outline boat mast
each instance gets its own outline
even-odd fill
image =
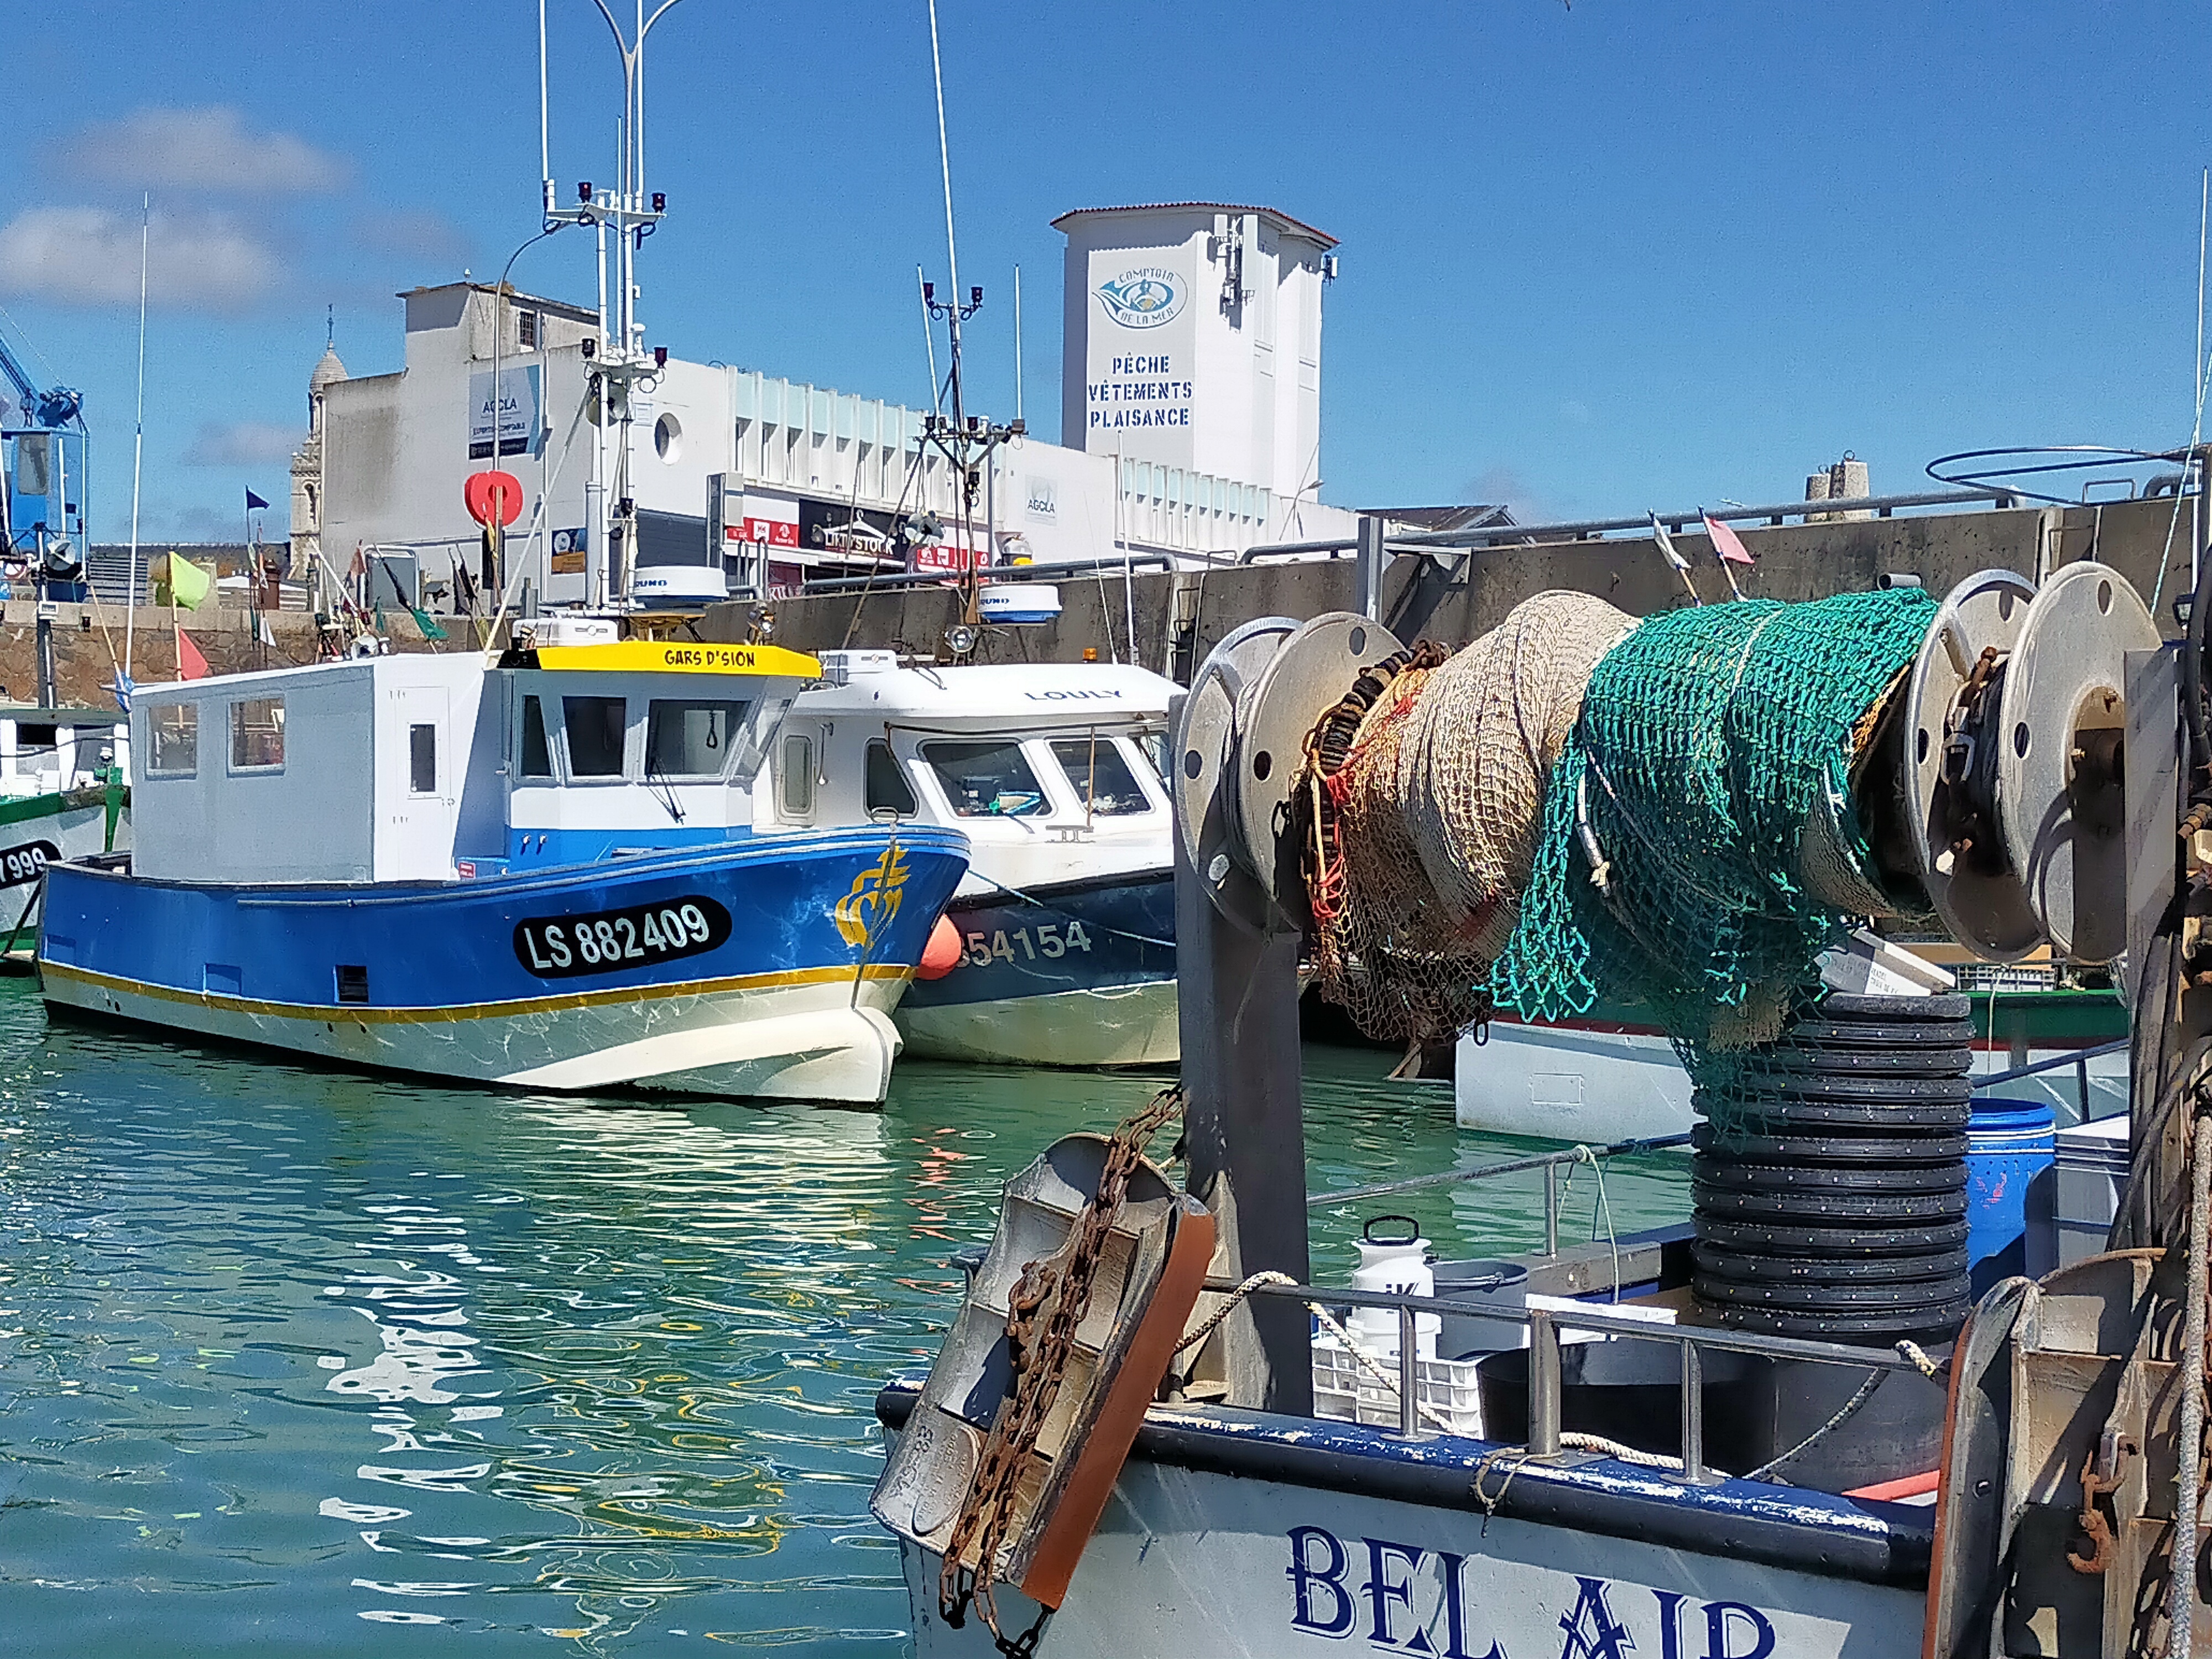
[[[933,283],[922,283],[923,301],[929,319],[943,318],[948,328],[950,416],[944,413],[940,397],[936,409],[924,416],[922,441],[942,453],[956,476],[957,498],[955,507],[959,537],[964,621],[972,625],[977,621],[979,557],[973,540],[977,504],[986,468],[998,447],[1025,434],[1025,423],[1018,416],[1010,423],[996,424],[965,411],[961,325],[982,307],[983,290],[980,284],[967,289],[964,301],[958,273],[936,0],[928,2],[951,297],[939,301]],[[987,523],[981,562],[986,565],[994,558],[994,527]]]
[[[580,182],[574,204],[556,206],[547,150],[543,188],[547,226],[577,224],[593,227],[598,242],[599,334],[586,343],[590,386],[598,405],[588,517],[592,542],[586,601],[594,607],[627,608],[635,562],[637,517],[630,482],[635,398],[658,385],[668,354],[665,346],[647,350],[638,315],[637,253],[666,215],[665,194],[645,188],[644,46],[652,29],[679,0],[664,0],[648,16],[643,0],[637,0],[632,30],[627,38],[605,0],[593,0],[611,33],[623,66],[623,103],[618,126],[617,178],[612,191],[598,190],[589,179]],[[605,457],[605,434],[611,416],[617,434],[611,510]],[[611,319],[608,306],[610,232],[614,244],[614,309]],[[617,535],[623,550],[617,565],[610,556]],[[544,74],[541,60],[541,131],[544,127]]]

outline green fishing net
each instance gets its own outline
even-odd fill
[[[1820,816],[1858,870],[1873,866],[1848,791],[1854,734],[1920,647],[1939,607],[1923,590],[1900,588],[1799,603],[1753,599],[1674,611],[1647,618],[1597,664],[1572,734],[1547,782],[1536,861],[1515,931],[1491,973],[1494,1001],[1528,1019],[1552,1020],[1587,1013],[1598,1002],[1645,1005],[1673,1038],[1700,1087],[1725,1090],[1735,1079],[1727,1052],[1773,1039],[1794,1000],[1817,978],[1816,959],[1850,913],[1808,885],[1808,826]]]

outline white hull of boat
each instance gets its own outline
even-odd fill
[[[1455,1118],[1458,1127],[1487,1133],[1600,1144],[1685,1133],[1697,1120],[1691,1109],[1691,1085],[1668,1039],[1654,1033],[1492,1022],[1485,1042],[1462,1034],[1455,1050]],[[2062,1126],[2081,1118],[2080,1083],[2075,1066],[2060,1063],[2052,1070],[1996,1085],[1990,1097],[2048,1103]],[[2127,1054],[2121,1050],[2088,1059],[2089,1117],[2124,1112],[2128,1097]],[[1973,1068],[1978,1077],[2031,1064],[2063,1061],[2075,1049],[2033,1048],[2021,1058],[2005,1049],[1978,1048]]]
[[[1891,1659],[1919,1652],[1925,1599],[1922,1593],[1486,1514],[1473,1497],[1454,1509],[1138,1462],[1126,1466],[1066,1595],[1036,1650],[1038,1659],[1273,1659],[1285,1656],[1392,1652],[1442,1659]],[[938,1613],[939,1558],[902,1542],[919,1659],[990,1659],[997,1651],[979,1613],[951,1630]],[[1011,1640],[1029,1628],[1037,1608],[1018,1592],[998,1593],[1000,1629]]]
[[[1172,981],[1093,988],[972,1003],[930,1006],[902,1004],[895,1017],[912,1055],[917,1058],[1075,1067],[1113,1067],[1171,1064],[1180,1056],[1176,985]]]
[[[602,1006],[580,994],[557,1007],[480,1004],[364,1020],[344,1018],[344,1011],[264,1003],[212,994],[183,994],[49,961],[41,963],[46,1000],[104,1018],[173,1028],[355,1066],[562,1093],[626,1088],[745,1097],[790,1098],[874,1105],[884,1100],[901,1042],[885,1006],[903,986],[905,974],[890,971],[857,984],[849,969],[815,982],[767,988],[722,987],[662,994],[648,1003],[609,998]]]

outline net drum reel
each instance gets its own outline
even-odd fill
[[[1899,773],[1905,859],[1948,933],[1985,960],[2015,961],[2047,940],[2058,955],[2082,963],[2108,963],[2125,947],[2121,744],[2126,721],[2124,654],[2157,647],[2159,631],[2135,589],[2109,567],[2083,561],[2063,567],[2038,588],[2011,571],[1986,571],[1965,580],[1947,599],[1911,669],[1905,690],[1905,750]]]
[[[1309,910],[1297,849],[1287,842],[1291,795],[1304,765],[1304,743],[1324,712],[1342,700],[1365,667],[1403,648],[1382,624],[1352,613],[1336,611],[1299,623],[1283,617],[1249,622],[1224,639],[1209,656],[1183,707],[1176,738],[1177,821],[1185,854],[1223,915],[1255,931],[1294,931],[1305,924]]]

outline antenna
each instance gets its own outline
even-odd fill
[[[953,414],[956,423],[963,421],[963,411],[961,380],[961,345],[959,326],[964,314],[960,308],[961,289],[957,264],[949,153],[935,0],[928,0],[932,51],[948,247],[948,258],[953,302],[947,313],[951,349]]]
[[[593,559],[589,581],[596,599],[622,605],[627,599],[635,548],[635,510],[629,481],[633,434],[633,389],[657,384],[666,352],[647,350],[637,312],[637,254],[666,214],[665,195],[645,191],[644,47],[647,34],[679,0],[663,0],[648,15],[644,0],[636,0],[632,31],[627,37],[606,0],[593,1],[613,37],[623,69],[623,102],[618,125],[618,162],[614,189],[602,191],[582,180],[574,204],[556,207],[543,132],[546,230],[574,223],[594,228],[599,241],[599,333],[586,374],[604,390],[603,414],[594,441],[593,477],[587,491]],[[608,426],[605,416],[611,416],[619,433],[612,499],[620,504],[613,515],[626,526],[621,570],[608,572],[605,556],[611,531],[602,452]],[[544,3],[541,0],[541,129],[544,127],[545,91]],[[608,307],[610,231],[613,232],[613,317]]]
[[[1013,266],[1014,359],[1016,406],[1016,421],[1022,422],[1024,411],[1022,354],[1022,305],[1019,265]]]
[[[554,186],[550,173],[548,82],[548,56],[545,0],[538,0],[538,15],[539,58],[539,72],[541,159],[541,214],[550,216],[554,207]]]
[[[952,406],[949,418],[944,412],[941,394],[924,422],[923,441],[943,454],[958,477],[961,570],[966,598],[964,621],[976,623],[979,561],[970,530],[985,467],[998,446],[1026,430],[1020,417],[1008,425],[996,425],[965,410],[961,325],[982,307],[981,286],[963,290],[958,276],[949,153],[936,0],[927,0],[951,291],[949,300],[937,301],[932,283],[922,282],[922,299],[928,320],[942,316],[948,325],[950,362],[947,380]],[[986,544],[980,563],[989,563],[996,553],[988,505],[985,518]],[[932,379],[936,381],[933,341]]]
[[[137,604],[140,495],[143,453],[143,427],[149,257],[150,223],[150,195],[148,191],[142,199],[142,249],[141,301],[138,340],[137,408],[134,441],[131,544],[126,577],[126,636],[123,674],[127,681],[132,664],[135,639],[135,612]]]

